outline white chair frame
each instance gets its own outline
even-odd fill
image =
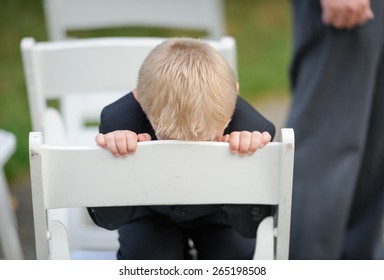
[[[47,216],[48,209],[79,207],[133,205],[223,204],[231,203],[240,204],[266,204],[275,205],[277,209],[276,214],[263,220],[258,229],[255,259],[288,259],[290,234],[291,203],[294,155],[294,133],[292,129],[283,128],[281,132],[282,142],[272,142],[251,156],[238,156],[230,153],[228,143],[173,141],[153,141],[139,143],[137,153],[125,158],[115,158],[107,151],[98,147],[44,145],[42,134],[38,132],[30,132],[30,160],[34,219],[37,259],[71,259],[71,246],[65,224],[60,221],[51,221]],[[151,170],[150,175],[142,170]]]

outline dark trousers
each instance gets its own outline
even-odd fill
[[[193,240],[194,248],[197,252],[197,259],[207,260],[236,259],[252,259],[255,246],[255,239],[248,239],[241,236],[232,228],[225,223],[220,216],[215,214],[203,218],[181,223],[177,223],[165,216],[159,215],[152,215],[137,219],[123,226],[119,230],[119,236],[120,248],[117,254],[117,259],[156,260],[156,259],[171,260],[189,259],[194,257],[190,255],[190,240]]]
[[[293,192],[292,227],[290,257],[296,259],[373,259],[383,239],[382,225],[384,208],[384,56],[384,0],[371,0],[375,20],[351,30],[339,30],[323,25],[321,18],[320,0],[293,0],[294,42],[291,76],[293,95],[291,111],[286,126],[294,128],[296,137],[295,164]]]

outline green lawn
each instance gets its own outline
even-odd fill
[[[238,52],[238,69],[241,95],[251,102],[269,96],[282,96],[288,94],[288,70],[291,47],[291,25],[289,1],[275,0],[225,0],[226,10],[227,34],[236,37]],[[0,128],[10,131],[16,134],[18,142],[17,149],[15,153],[6,165],[6,173],[11,184],[15,184],[20,180],[28,180],[29,176],[28,151],[28,134],[31,129],[25,84],[19,45],[22,37],[34,37],[38,42],[47,40],[42,4],[42,0],[2,0],[2,6],[0,13]],[[176,36],[183,35],[196,36],[200,33],[182,32],[178,30],[170,30],[138,28],[132,29],[121,28],[110,30],[98,30],[90,32],[73,32],[73,35],[82,37],[103,36]]]

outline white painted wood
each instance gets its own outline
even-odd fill
[[[242,156],[230,154],[228,143],[173,141],[154,141],[138,143],[138,148],[135,154],[124,158],[115,158],[107,151],[97,147],[85,146],[63,146],[42,144],[42,133],[31,132],[30,137],[31,173],[36,233],[38,258],[47,258],[49,247],[41,243],[47,225],[43,224],[41,211],[55,208],[128,205],[224,204],[228,203],[265,204],[276,205],[278,210],[273,222],[276,229],[271,230],[270,226],[271,222],[265,222],[265,226],[259,227],[259,234],[265,228],[268,232],[277,233],[267,255],[254,254],[259,258],[270,258],[270,252],[274,251],[273,258],[288,259],[290,226],[294,141],[293,129],[282,129],[282,142],[272,142],[251,156]],[[149,176],[147,170],[151,170]]]

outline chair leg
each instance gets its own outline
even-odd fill
[[[16,260],[23,259],[23,255],[21,245],[17,228],[17,220],[12,208],[10,201],[10,195],[8,187],[3,170],[0,170],[0,238],[2,249],[4,253],[5,259]]]
[[[269,216],[271,217],[266,217],[259,225],[258,232],[257,230],[256,245],[254,259],[259,260],[270,260],[274,259],[274,232],[273,217]]]

